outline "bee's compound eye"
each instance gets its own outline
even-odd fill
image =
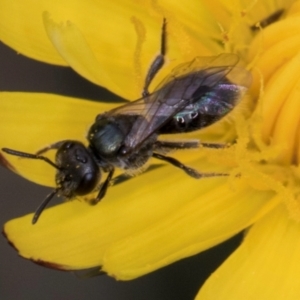
[[[96,187],[98,183],[99,179],[99,175],[91,172],[90,173],[86,173],[82,178],[75,192],[78,195],[85,195],[93,191]]]

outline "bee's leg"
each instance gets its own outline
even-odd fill
[[[165,61],[166,47],[166,19],[163,19],[162,31],[161,36],[161,45],[160,54],[155,58],[150,67],[146,76],[144,87],[142,93],[142,97],[145,97],[149,95],[149,93],[148,89],[151,82],[155,76],[162,67],[163,66]]]
[[[180,168],[190,176],[194,178],[198,179],[206,177],[224,176],[228,176],[228,174],[224,173],[201,173],[194,169],[187,166],[186,166],[179,161],[172,157],[165,156],[157,153],[153,153],[153,157],[167,162],[171,164],[176,167]]]
[[[59,141],[55,143],[49,145],[41,149],[36,152],[36,155],[39,155],[44,153],[50,150],[54,149],[58,149],[62,146],[61,145],[68,141],[70,140],[61,140],[63,141]]]
[[[111,185],[115,186],[116,185],[121,184],[132,178],[132,176],[131,176],[127,173],[123,173],[115,177],[111,180]]]
[[[174,150],[187,149],[196,149],[200,147],[201,145],[200,141],[199,140],[195,140],[177,141],[167,141],[159,140],[155,142],[154,147],[154,151],[156,151],[160,152],[160,150],[163,150],[163,152],[167,151],[166,152]]]
[[[102,184],[99,192],[97,197],[91,201],[90,202],[91,205],[96,205],[105,195],[112,179],[115,169],[112,167],[109,171],[109,173],[106,179],[103,184]]]
[[[194,139],[196,140],[178,141],[165,141],[159,140],[155,142],[154,147],[154,151],[166,153],[173,150],[194,149],[200,148],[201,147],[214,148],[216,149],[221,148],[225,148],[229,146],[228,144],[214,143],[203,143],[198,140]]]
[[[230,146],[230,144],[226,143],[202,143],[202,141],[200,145],[203,147],[210,148],[220,149],[218,148],[226,148]]]

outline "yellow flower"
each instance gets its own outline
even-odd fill
[[[0,39],[24,55],[49,63],[69,66],[87,79],[108,89],[125,98],[135,99],[140,96],[147,68],[159,50],[161,24],[163,17],[167,19],[168,49],[167,53],[168,63],[156,77],[151,88],[164,78],[174,67],[197,56],[214,55],[225,52],[237,53],[253,74],[253,83],[248,96],[244,98],[240,106],[231,116],[204,130],[190,135],[205,141],[237,142],[228,149],[190,151],[173,154],[181,161],[202,171],[231,172],[231,178],[218,177],[196,181],[167,165],[110,188],[107,196],[96,206],[90,207],[83,201],[70,201],[45,211],[37,224],[31,225],[32,214],[4,224],[4,232],[23,257],[64,270],[76,270],[99,266],[110,275],[122,280],[132,279],[209,248],[225,240],[251,225],[243,243],[219,269],[207,281],[195,299],[298,299],[300,295],[298,281],[300,270],[298,262],[300,225],[299,184],[299,85],[300,57],[299,53],[300,2],[283,0],[275,2],[270,0],[252,1],[189,1],[182,5],[175,1],[123,1],[118,2],[74,1],[17,1],[0,0]],[[65,139],[85,140],[85,134],[97,114],[112,108],[117,104],[97,103],[46,94],[2,93],[0,104],[1,146],[33,153],[48,144]],[[54,186],[54,170],[45,163],[3,155],[3,163],[21,175],[38,183]]]

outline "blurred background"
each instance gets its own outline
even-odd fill
[[[105,275],[87,279],[79,279],[71,273],[52,270],[37,265],[18,256],[17,252],[9,245],[4,237],[0,235],[0,300],[29,300],[33,299],[54,300],[66,299],[79,300],[92,299],[115,300],[190,300],[194,298],[197,292],[206,279],[239,244],[242,238],[242,233],[228,241],[208,251],[181,261],[133,281],[119,282]],[[28,59],[0,43],[0,91],[50,92],[68,96],[97,100],[118,101],[117,97],[85,80],[68,68],[52,66]],[[8,220],[34,211],[50,189],[37,185],[26,180],[1,167],[0,168],[0,219],[1,227]],[[53,201],[54,206],[59,201]]]

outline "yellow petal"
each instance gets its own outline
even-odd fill
[[[37,224],[32,227],[31,222],[32,215],[10,221],[5,226],[5,231],[10,241],[19,251],[22,256],[39,261],[45,261],[64,266],[69,269],[84,268],[101,265],[106,248],[113,242],[130,235],[150,225],[163,219],[173,211],[179,209],[187,202],[196,197],[199,192],[204,193],[214,188],[212,187],[223,179],[217,178],[200,182],[187,176],[181,171],[170,166],[148,172],[119,185],[110,188],[106,197],[97,205],[92,207],[83,202],[73,201],[45,210]],[[202,160],[204,167],[210,165]],[[190,191],[187,196],[186,190]]]
[[[259,34],[252,44],[250,53],[258,55],[258,62],[256,65],[257,73],[255,74],[254,83],[252,90],[259,91],[259,86],[263,81],[263,86],[262,111],[263,118],[262,131],[262,136],[265,142],[280,147],[280,152],[276,159],[279,162],[286,164],[297,162],[294,153],[297,149],[298,141],[297,130],[299,122],[299,111],[298,107],[299,89],[299,82],[294,74],[298,74],[300,69],[300,56],[298,51],[300,40],[298,32],[293,30],[294,26],[300,26],[300,20],[299,15],[295,14],[268,27]],[[257,50],[258,46],[259,41],[261,49]],[[265,49],[264,53],[260,55],[262,49]],[[275,37],[281,35],[281,40]]]
[[[297,74],[300,68],[300,55],[298,54],[293,57],[281,68],[273,75],[274,79],[270,81],[266,88],[264,95],[263,102],[263,114],[265,119],[263,131],[263,136],[266,140],[271,135],[275,123],[281,108],[283,107],[285,102],[287,99],[290,92],[294,87],[297,81],[297,76],[291,76],[291,74]]]
[[[273,137],[272,142],[276,145],[284,145],[280,155],[277,159],[284,163],[294,163],[296,160],[294,156],[295,149],[297,149],[299,142],[299,138],[300,110],[299,102],[300,92],[300,81],[298,80],[293,88],[288,95],[287,99],[284,104],[277,118],[274,128]]]
[[[300,262],[299,258],[300,246],[299,238],[300,232],[300,225],[289,218],[284,206],[280,205],[279,207],[272,211],[260,221],[253,226],[242,245],[238,249],[207,281],[197,296],[196,300],[213,299],[226,299],[230,296],[230,300],[251,299],[272,299],[276,300],[289,299],[300,299],[299,279],[300,273]]]
[[[277,22],[265,28],[262,32],[262,34],[256,36],[253,41],[249,50],[249,57],[256,57],[257,53],[263,52],[279,42],[283,40],[299,34],[300,22],[300,16],[295,16],[297,17],[288,18]]]
[[[269,0],[259,1],[237,0],[239,1],[233,0],[219,0],[221,6],[225,12],[228,11],[235,12],[241,14],[245,18],[246,18],[249,25],[253,25],[266,19],[271,15],[276,12],[280,10],[284,10],[288,9],[295,0],[281,0],[275,1]]]
[[[224,48],[228,51],[238,52],[242,56],[247,55],[249,44],[253,38],[254,31],[251,28],[258,23],[266,20],[273,14],[279,11],[283,11],[283,12],[289,8],[294,0],[282,0],[276,1],[266,0],[262,1],[234,0],[220,0],[216,1],[204,0],[203,1],[210,11],[213,16],[213,18],[220,27],[220,35],[222,32],[222,37],[221,41],[225,44]],[[251,54],[256,55],[259,48],[256,47]]]
[[[154,9],[163,13],[169,23],[170,21],[172,30],[169,34],[173,35],[180,47],[182,53],[194,53],[195,56],[201,56],[210,53],[214,53],[216,54],[222,52],[223,47],[220,43],[222,40],[222,34],[218,24],[204,1],[198,2],[200,1],[190,0],[186,1],[184,6],[180,2],[171,0],[165,0],[154,3]]]
[[[1,0],[0,5],[1,5],[0,16],[0,40],[4,43],[18,51],[20,53],[32,58],[55,64],[67,65],[52,46],[50,41],[47,37],[43,24],[42,13],[49,10],[55,6],[54,1],[51,3],[45,0],[37,1],[16,1],[12,2],[8,0]],[[61,14],[66,14],[66,8],[62,3],[61,8]]]
[[[70,98],[56,95],[35,93],[16,93],[0,92],[0,128],[1,132],[0,145],[1,148],[5,147],[25,152],[34,153],[40,149],[50,144],[61,140],[70,139],[85,141],[86,134],[96,115],[115,106],[114,104],[107,104],[81,100],[77,100]],[[55,171],[51,166],[41,161],[25,159],[1,153],[14,167],[19,174],[29,179],[38,183],[53,186],[54,175]]]
[[[9,222],[4,229],[10,241],[19,249],[21,256],[62,266],[67,269],[85,268],[101,264],[103,260],[103,254],[108,246],[112,243],[144,228],[162,219],[172,211],[177,209],[199,195],[213,189],[217,182],[224,180],[220,178],[208,179],[201,183],[187,176],[181,171],[169,166],[158,171],[153,171],[115,187],[111,188],[106,198],[97,207],[91,207],[84,203],[74,201],[45,211],[42,217],[35,226],[31,225],[31,215]],[[33,152],[49,143],[64,139],[84,139],[85,133],[97,112],[110,109],[112,105],[102,105],[98,103],[72,99],[52,95],[23,93],[1,93],[1,125],[3,134],[1,142],[3,146],[29,152]],[[6,156],[20,173],[39,183],[50,179],[53,185],[54,171],[42,162]],[[219,169],[218,165],[212,166],[202,154],[202,159],[197,159],[200,151],[194,151],[192,155],[188,154],[191,165],[208,170],[212,168]],[[187,198],[186,191],[190,191]],[[44,167],[49,169],[38,169]]]
[[[103,71],[103,67],[97,60],[82,34],[75,24],[71,23],[70,21],[65,24],[55,24],[50,18],[49,14],[44,13],[43,17],[46,30],[49,37],[53,45],[61,56],[67,63],[70,66],[78,73],[93,83],[101,85],[104,87],[108,87],[117,94],[122,95],[120,88],[114,83],[118,81],[115,75],[120,73],[111,72],[110,74]],[[113,75],[115,81],[111,79],[109,75]]]
[[[255,92],[255,96],[257,97],[260,89],[261,80],[261,76],[263,75],[264,85],[266,85],[272,76],[283,64],[287,62],[298,53],[300,42],[300,36],[297,35],[283,40],[278,40],[278,42],[270,47],[259,56],[255,64],[255,68],[253,74],[253,82],[250,90]],[[286,51],[282,51],[283,48]]]
[[[203,39],[196,30],[201,22],[199,11],[203,15],[207,15],[193,0],[189,1],[186,10],[191,9],[190,14],[184,13],[178,18],[181,7],[172,1],[163,1],[161,5],[132,1],[104,1],[100,3],[93,1],[67,0],[50,2],[45,0],[38,1],[28,0],[24,1],[18,0],[12,2],[7,0],[1,0],[0,23],[0,39],[8,45],[14,48],[19,52],[33,58],[54,64],[69,65],[86,78],[111,90],[126,98],[137,99],[140,95],[146,74],[151,62],[160,51],[161,29],[163,17],[167,17],[168,25],[168,47],[167,56],[170,63],[157,77],[155,85],[165,77],[173,67],[184,61],[188,61],[196,56],[210,54],[212,50],[222,49],[217,43],[211,41],[209,33],[204,29],[217,26],[211,21],[212,26],[203,27]],[[42,20],[46,11],[54,21]],[[188,37],[191,32],[198,39]],[[194,24],[190,29],[185,24],[186,20],[188,25]],[[196,25],[191,20],[197,20]],[[47,32],[53,44],[50,43]]]
[[[226,239],[254,221],[262,211],[270,209],[273,202],[267,201],[273,196],[272,192],[256,192],[249,188],[240,188],[236,191],[229,185],[226,178],[210,178],[197,181],[171,166],[148,172],[109,189],[107,196],[97,206],[91,207],[84,203],[74,201],[46,210],[36,225],[32,226],[31,221],[32,215],[10,221],[5,226],[5,233],[10,241],[18,250],[21,256],[37,261],[41,261],[60,266],[66,269],[82,269],[103,264],[103,258],[105,254],[105,268],[109,268],[111,264],[118,263],[118,268],[108,272],[122,279],[129,279],[163,266],[167,263],[198,252]],[[121,255],[124,250],[130,257],[138,251],[142,251],[137,256],[136,261],[137,265],[143,259],[150,263],[140,269],[134,265],[124,273],[120,268],[128,267],[127,262],[114,259],[114,249],[119,249],[119,243],[114,245],[119,240],[121,245],[126,244],[128,248],[116,253],[117,258]],[[191,159],[194,155],[194,160],[187,162],[192,166],[207,171],[218,170],[218,164],[213,164],[207,161],[206,156],[195,151],[193,155],[188,155]],[[182,238],[175,242],[178,237],[178,233],[182,233]],[[176,249],[180,240],[184,245]],[[147,247],[156,251],[146,251]],[[112,245],[110,249],[106,255],[106,250]],[[246,197],[251,197],[250,203]],[[163,260],[160,256],[167,256]]]
[[[215,183],[215,187],[210,191],[203,193],[200,186],[193,185],[190,189],[186,188],[184,192],[177,195],[177,188],[182,186],[180,181],[176,185],[176,197],[183,197],[189,200],[180,209],[170,213],[162,220],[153,224],[149,224],[148,228],[135,234],[133,234],[117,243],[111,245],[105,254],[104,261],[103,270],[109,274],[119,279],[126,280],[132,279],[150,272],[173,262],[200,252],[225,240],[251,224],[266,207],[270,208],[276,203],[268,200],[272,198],[272,193],[266,192],[258,192],[250,188],[245,187],[235,191],[230,188],[224,179],[209,179],[198,184],[207,184],[207,180]]]
[[[254,78],[251,90],[255,92],[255,96],[258,96],[259,91],[262,78],[263,76],[263,82],[265,86],[270,78],[275,72],[280,67],[292,57],[298,53],[299,37],[298,31],[291,30],[294,26],[299,26],[299,16],[297,12],[299,6],[298,1],[295,1],[286,14],[284,14],[285,18],[280,21],[270,25],[259,33],[251,44],[249,53],[248,54],[250,60],[256,59],[254,71]],[[275,4],[280,8],[289,7],[291,3],[286,2],[285,4],[276,2],[271,4],[271,6]],[[264,3],[262,2],[256,2],[256,5]],[[281,50],[285,48],[285,52]],[[277,37],[280,36],[280,39]]]
[[[135,16],[146,24],[149,23],[150,38],[153,44],[159,44],[160,33],[160,29],[163,16],[159,9],[149,5],[147,11],[144,3],[129,0],[115,1],[105,1],[97,2],[89,0],[85,1],[77,0],[72,1],[68,0],[50,2],[46,0],[42,0],[38,1],[30,0],[23,1],[19,0],[12,2],[8,0],[1,0],[0,23],[0,36],[2,41],[11,47],[30,57],[54,64],[65,64],[60,56],[51,45],[46,33],[44,29],[42,15],[45,12],[49,12],[52,17],[59,22],[65,22],[69,21],[77,25],[95,52],[100,57],[103,52],[103,48],[107,48],[104,53],[109,54],[119,62],[125,57],[132,57],[133,50],[128,45],[134,46],[136,39],[134,28],[131,22],[131,17]],[[150,57],[154,55],[160,48],[153,45],[150,50],[154,49],[154,53],[150,51]],[[172,2],[167,2],[166,4],[172,12]],[[192,15],[197,19],[197,11],[193,10]],[[120,58],[119,53],[123,53]],[[186,17],[190,18],[190,14]],[[109,48],[112,52],[108,52]]]

